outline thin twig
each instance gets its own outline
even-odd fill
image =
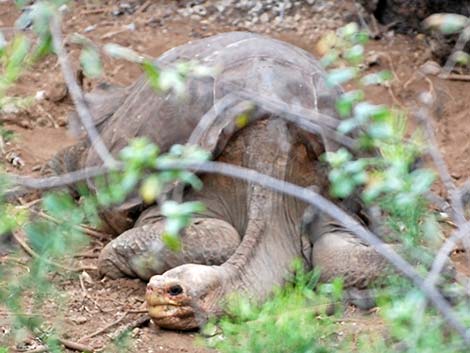
[[[69,340],[61,338],[58,338],[58,341],[67,348],[75,351],[86,352],[94,352],[94,349],[88,346]],[[50,348],[46,345],[42,345],[34,349],[23,352],[25,353],[41,353],[50,351]]]
[[[86,345],[76,342],[72,341],[67,339],[59,338],[59,342],[69,349],[82,352],[94,352],[94,349]]]
[[[154,2],[151,0],[146,0],[135,13],[135,15],[138,15],[146,11]]]
[[[100,232],[90,227],[83,225],[72,225],[72,228],[92,237],[97,237],[95,238],[103,239],[110,238],[110,235],[105,233]],[[64,222],[57,219],[41,211],[30,210],[34,213],[41,217],[57,224],[63,224]]]
[[[461,194],[459,190],[453,181],[442,154],[438,147],[438,142],[431,124],[428,112],[425,108],[421,108],[415,115],[419,123],[423,126],[429,142],[428,149],[429,153],[435,164],[441,179],[448,193],[451,200],[451,205],[454,211],[454,217],[456,222],[459,226],[464,224],[466,222],[463,204]]]
[[[115,339],[119,337],[127,331],[131,331],[135,328],[140,327],[144,325],[150,321],[150,317],[147,315],[143,315],[138,318],[115,332],[111,334],[111,339]],[[130,310],[129,313],[131,312]],[[146,310],[145,313],[147,312]]]
[[[438,77],[444,79],[454,81],[463,81],[467,82],[470,81],[470,75],[456,74],[448,73],[450,74],[442,74],[438,75]]]
[[[443,74],[442,74],[445,79],[451,72],[454,67],[456,62],[455,59],[455,54],[460,51],[464,50],[465,47],[470,37],[470,26],[466,26],[462,31],[459,36],[451,54],[448,58],[442,70]]]
[[[99,329],[94,332],[79,339],[79,341],[83,341],[84,340],[89,339],[98,335],[106,331],[110,328],[120,323],[129,313],[127,310],[123,315],[116,320]]]
[[[89,270],[93,271],[97,270],[97,268],[93,266],[81,266],[77,268],[74,268],[63,265],[55,262],[46,258],[42,257],[37,253],[21,238],[17,232],[13,232],[13,237],[26,253],[32,257],[37,259],[40,258],[45,262],[51,265],[64,270],[71,272],[76,272],[89,271]]]
[[[462,225],[450,236],[447,239],[438,251],[435,257],[432,265],[431,270],[425,280],[430,286],[435,286],[440,274],[445,266],[449,257],[451,253],[455,248],[457,244],[457,242],[467,236],[470,231],[470,222],[467,222]]]
[[[465,233],[467,220],[466,220],[461,190],[456,186],[451,177],[449,170],[442,154],[438,147],[438,143],[429,116],[430,118],[429,112],[423,107],[415,114],[419,122],[423,127],[429,141],[428,150],[430,155],[438,171],[441,180],[449,196],[452,212],[451,216],[457,225],[459,230],[464,230],[461,232],[462,238],[462,242],[466,251],[466,261],[470,267],[470,239],[466,231]],[[431,272],[426,280],[426,283],[435,284],[437,275],[436,270],[442,270],[445,264],[444,260],[439,256],[434,259]],[[446,243],[442,246],[446,248],[438,252],[442,255],[450,244]],[[468,292],[470,289],[470,283],[467,287]]]
[[[61,22],[59,18],[59,14],[51,17],[51,21],[50,28],[53,41],[53,46],[58,58],[61,67],[65,82],[75,106],[78,115],[82,123],[86,130],[90,142],[103,162],[105,166],[112,167],[116,162],[108,150],[96,129],[94,124],[92,115],[86,105],[84,96],[77,82],[64,48],[61,30]]]

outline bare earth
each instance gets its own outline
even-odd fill
[[[404,107],[412,107],[419,92],[431,86],[437,100],[434,124],[440,146],[454,178],[460,185],[469,177],[470,141],[470,126],[467,115],[470,110],[470,87],[468,82],[447,81],[436,78],[427,81],[418,76],[414,82],[410,81],[419,66],[430,59],[424,38],[406,37],[389,33],[369,45],[371,51],[369,72],[390,68],[398,78],[390,88],[378,87],[369,90],[369,99],[374,102],[392,104]],[[64,21],[64,33],[80,32],[99,44],[112,42],[127,46],[152,56],[157,56],[166,50],[190,40],[226,31],[246,29],[243,22],[234,26],[230,20],[211,17],[184,17],[177,14],[177,1],[137,2],[134,14],[112,15],[120,1],[77,1]],[[63,81],[55,58],[49,57],[24,75],[10,94],[35,96],[37,92],[44,91],[46,99],[38,102],[24,112],[1,115],[1,119],[7,122],[5,127],[15,132],[15,139],[6,145],[2,158],[7,171],[36,176],[40,167],[59,149],[75,141],[66,130],[67,113],[72,107],[69,99],[65,94]],[[100,279],[95,271],[78,273],[66,278],[58,276],[52,280],[69,297],[64,303],[65,317],[57,317],[59,301],[51,299],[40,311],[51,321],[63,320],[62,326],[64,338],[90,346],[96,349],[106,346],[110,338],[142,315],[145,284],[138,280],[116,280]],[[332,16],[318,13],[313,18],[311,13],[304,14],[300,11],[294,25],[285,27],[259,23],[251,29],[288,41],[315,54],[315,45],[322,31],[338,27],[354,12],[346,5],[340,15]],[[132,330],[131,352],[210,352],[194,343],[197,333],[183,333],[163,331],[151,324]],[[141,74],[138,67],[124,62],[105,58],[105,81],[117,84],[128,84]],[[376,314],[360,315],[350,308],[346,314],[345,329],[351,332],[369,331],[379,332],[384,326]],[[78,266],[95,265],[97,255],[106,240],[93,239],[87,251],[77,258]],[[0,27],[9,28],[20,14],[13,4],[2,2],[0,6]],[[3,330],[8,330],[8,314],[0,307],[0,346]],[[470,269],[465,268],[461,255],[456,255],[457,265],[460,271],[470,274]],[[77,64],[79,48],[68,46],[72,57]],[[9,162],[18,156],[25,164],[17,168]],[[89,90],[99,82],[85,79],[84,86]],[[34,348],[38,343],[30,339],[28,349]],[[135,24],[135,30],[123,27],[130,24]],[[12,32],[7,30],[5,35],[10,36]],[[83,30],[93,28],[88,33]],[[330,8],[324,11],[336,11]]]

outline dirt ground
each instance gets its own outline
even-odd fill
[[[318,37],[327,30],[336,28],[355,16],[354,8],[345,0],[335,7],[300,9],[289,14],[283,22],[244,20],[242,12],[228,17],[209,15],[188,14],[185,1],[76,1],[65,16],[63,28],[66,34],[77,32],[85,35],[99,45],[112,42],[127,46],[151,56],[157,56],[168,49],[188,41],[225,31],[249,29],[288,41],[315,54]],[[434,77],[425,79],[417,73],[421,65],[431,59],[425,38],[421,36],[407,37],[385,30],[380,40],[370,43],[367,72],[390,68],[396,77],[391,87],[375,87],[369,90],[369,99],[377,103],[393,104],[402,108],[413,108],[422,89],[431,89],[436,99],[434,125],[440,146],[454,179],[460,184],[469,178],[470,130],[468,114],[470,110],[469,82],[445,80]],[[67,132],[67,113],[72,108],[55,57],[50,57],[24,74],[10,94],[21,96],[44,96],[24,111],[3,112],[0,117],[6,128],[15,132],[15,138],[4,146],[2,155],[7,171],[29,175],[37,175],[41,167],[56,151],[76,141]],[[118,280],[100,279],[94,270],[67,278],[55,278],[54,283],[68,294],[62,325],[64,338],[98,349],[104,347],[114,335],[143,315],[143,295],[146,284],[138,280]],[[184,333],[163,331],[150,324],[132,330],[132,341],[129,352],[210,352],[195,343],[196,332]],[[127,85],[140,75],[139,67],[106,57],[104,61],[105,75],[103,79],[114,84]],[[346,314],[355,330],[380,330],[382,324],[376,315],[358,316],[351,307]],[[19,13],[12,3],[3,0],[0,4],[0,25],[8,39],[12,33],[12,26]],[[88,250],[77,258],[77,266],[94,266],[100,249],[103,245],[104,239],[93,239]],[[42,309],[48,319],[57,320],[58,304],[55,300],[49,300]],[[0,344],[8,316],[0,307]],[[79,49],[71,44],[68,49],[77,67]],[[85,79],[84,86],[87,91],[100,81]],[[34,349],[38,343],[31,339],[23,349]],[[464,268],[463,261],[457,261],[459,269],[468,274],[470,270]]]

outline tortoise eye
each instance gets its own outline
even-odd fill
[[[179,285],[174,285],[170,287],[167,292],[169,294],[172,296],[176,296],[182,293],[183,293],[183,288]]]

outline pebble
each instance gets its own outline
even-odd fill
[[[281,31],[285,29],[295,30],[298,34],[310,37],[326,29],[337,28],[346,22],[342,19],[350,14],[338,10],[334,3],[322,0],[207,0],[195,0],[182,3],[176,10],[177,14],[183,18],[188,17],[195,21],[208,21],[204,23],[228,23],[239,29],[251,29],[257,32],[264,32]],[[323,18],[329,18],[327,22],[317,20],[319,16]],[[121,7],[121,13],[125,10]]]
[[[263,13],[260,17],[261,24],[262,23],[268,23],[270,19],[269,14],[267,13]]]
[[[424,64],[420,66],[419,71],[425,75],[430,75],[435,76],[439,75],[441,71],[441,66],[436,62],[431,60],[424,63]]]

